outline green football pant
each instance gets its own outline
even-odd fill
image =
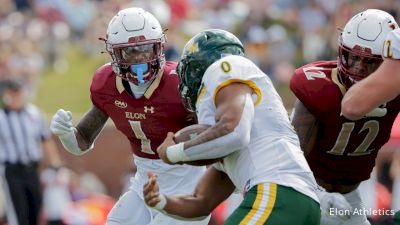
[[[289,187],[279,185],[272,183],[263,183],[252,187],[246,194],[244,199],[240,205],[225,222],[224,225],[319,225],[321,213],[319,204],[311,198]]]
[[[400,225],[400,211],[397,211],[394,216],[394,221],[395,225]]]

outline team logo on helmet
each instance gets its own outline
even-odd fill
[[[195,52],[198,52],[199,50],[198,44],[197,42],[193,42],[192,40],[192,42],[188,44],[187,50],[189,54],[191,54]]]

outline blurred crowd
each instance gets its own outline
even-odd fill
[[[43,186],[43,192],[42,223],[50,225],[103,225],[108,213],[115,203],[115,200],[107,195],[105,186],[97,177],[97,176],[87,171],[76,172],[63,167],[57,170],[50,168],[44,169],[41,174],[41,182]]]
[[[167,59],[173,60],[178,58],[183,45],[190,36],[205,28],[216,28],[227,29],[240,37],[247,49],[247,56],[253,60],[277,82],[287,82],[290,78],[295,67],[308,62],[317,60],[336,59],[337,39],[339,30],[350,17],[363,9],[370,8],[377,8],[389,11],[396,19],[399,14],[400,2],[395,0],[384,0],[380,1],[366,0],[252,0],[93,0],[0,0],[0,46],[2,50],[0,54],[0,78],[11,77],[22,78],[34,88],[43,69],[49,68],[61,73],[67,70],[69,65],[65,58],[65,52],[71,45],[80,47],[84,53],[89,55],[98,54],[104,49],[104,43],[96,40],[100,37],[104,37],[106,27],[110,19],[119,9],[131,6],[137,6],[147,9],[157,16],[167,33],[168,40],[167,49]]]

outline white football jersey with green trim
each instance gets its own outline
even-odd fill
[[[394,30],[388,33],[388,34],[385,41],[385,45],[383,49],[383,57],[385,58],[400,59],[400,28],[398,28]]]
[[[298,138],[289,120],[288,114],[283,105],[281,98],[276,91],[269,77],[247,58],[240,56],[231,55],[223,58],[213,63],[206,71],[203,77],[202,84],[196,106],[199,124],[215,124],[215,115],[216,111],[215,102],[215,96],[221,88],[234,82],[239,82],[247,84],[254,90],[253,99],[255,107],[250,139],[250,144],[245,148],[238,150],[224,158],[223,162],[214,164],[216,168],[225,172],[230,178],[239,190],[245,192],[258,183],[271,182],[290,187],[318,201],[315,191],[316,187],[316,182],[301,150]]]

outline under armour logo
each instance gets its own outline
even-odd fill
[[[144,112],[146,113],[151,112],[149,113],[154,113],[154,107],[152,106],[150,107],[144,106]]]
[[[116,100],[115,100],[114,104],[118,107],[122,108],[126,108],[127,107],[127,103],[122,101]]]

